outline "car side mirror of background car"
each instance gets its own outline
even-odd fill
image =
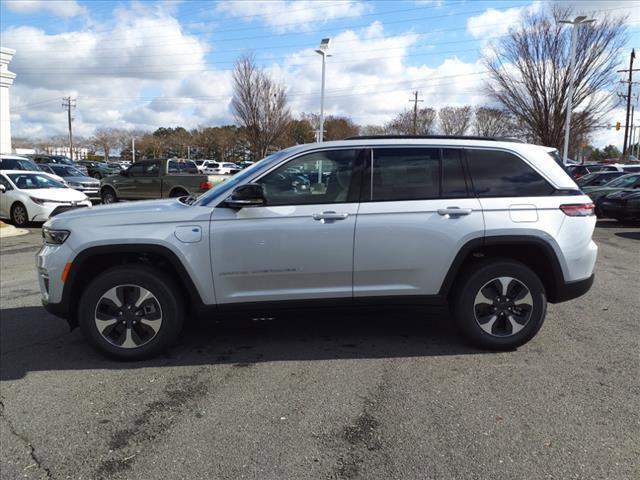
[[[242,185],[235,188],[232,193],[225,202],[226,206],[230,208],[239,209],[246,207],[264,206],[266,202],[262,185],[253,183]]]
[[[6,187],[4,185],[0,184],[0,193],[5,193],[6,189]]]

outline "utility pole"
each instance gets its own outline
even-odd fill
[[[417,135],[417,106],[418,102],[423,102],[423,100],[419,100],[418,97],[419,92],[415,90],[414,94],[414,98],[409,100],[409,101],[414,103],[413,116],[413,135]]]
[[[135,137],[132,137],[132,163],[135,163]]]
[[[76,107],[76,99],[72,99],[70,95],[69,97],[63,98],[62,106],[67,109],[68,123],[69,139],[69,143],[70,157],[73,162],[73,144],[72,125],[72,121],[71,110]]]
[[[625,130],[623,148],[622,157],[625,158],[626,156],[628,144],[630,120],[631,100],[632,95],[633,75],[633,65],[635,57],[635,49],[632,49],[630,56],[630,64],[628,70],[619,70],[618,73],[629,72],[628,85],[628,91],[626,97],[627,103],[625,121]],[[639,68],[634,71],[640,70]]]

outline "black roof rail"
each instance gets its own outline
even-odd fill
[[[345,140],[370,140],[393,139],[437,139],[470,140],[499,141],[522,143],[526,143],[516,138],[506,137],[496,137],[453,135],[367,135],[364,136],[354,136],[346,138]]]

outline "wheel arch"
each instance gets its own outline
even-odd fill
[[[169,197],[173,197],[175,196],[174,193],[178,191],[182,191],[183,192],[187,195],[189,195],[189,189],[186,188],[180,185],[174,185],[169,191]]]
[[[536,273],[544,285],[548,301],[552,303],[561,301],[561,287],[565,284],[563,271],[556,252],[550,244],[542,239],[530,236],[491,236],[469,241],[460,249],[446,275],[441,288],[439,294],[448,298],[455,290],[465,272],[480,260],[490,258],[512,259],[524,264]]]
[[[86,287],[94,277],[109,268],[120,265],[144,264],[163,271],[175,280],[185,301],[185,305],[196,309],[204,304],[193,281],[182,262],[175,253],[165,246],[154,244],[116,244],[90,247],[80,252],[73,260],[66,279],[62,295],[62,310],[66,313],[65,317],[73,329],[78,324],[77,313],[80,300]]]

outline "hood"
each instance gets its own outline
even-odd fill
[[[83,193],[70,188],[47,188],[45,189],[25,189],[20,191],[31,197],[37,198],[43,200],[52,200],[61,202],[84,201],[89,198]]]
[[[107,228],[111,226],[120,226],[129,225],[133,227],[138,225],[170,222],[174,223],[187,222],[199,220],[207,221],[211,214],[211,207],[191,206],[183,204],[176,198],[169,199],[125,202],[106,205],[97,205],[90,209],[78,209],[67,212],[63,215],[54,217],[46,225],[55,228],[73,228],[80,226]]]
[[[66,182],[85,183],[89,183],[94,184],[98,186],[100,184],[99,180],[97,180],[91,177],[85,176],[68,176],[70,177],[65,177]]]

